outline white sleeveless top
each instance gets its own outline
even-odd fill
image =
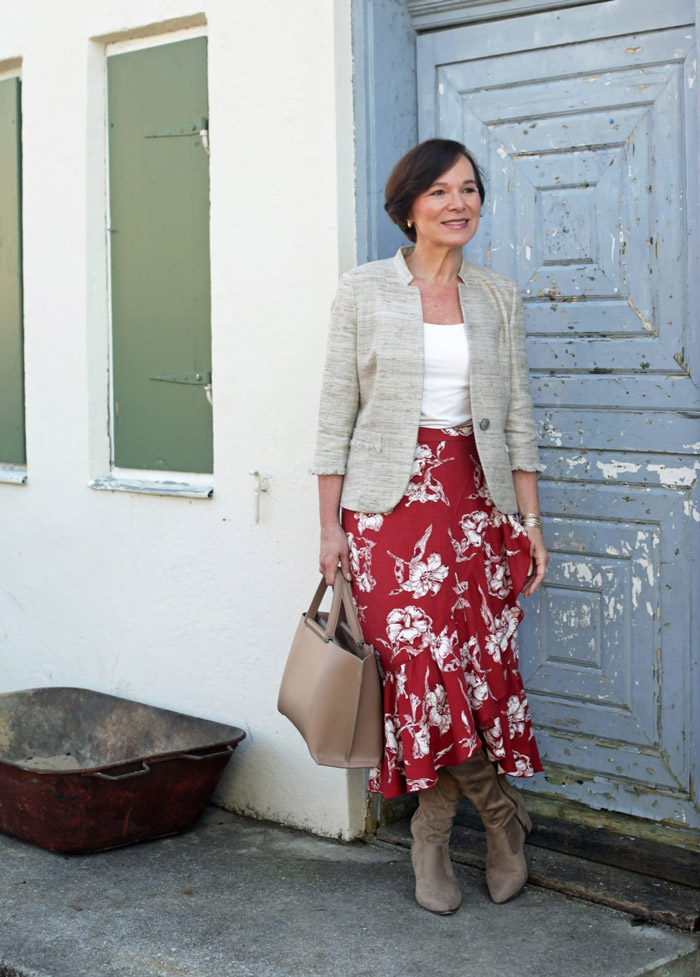
[[[424,322],[424,373],[420,425],[432,428],[447,428],[461,426],[471,421],[471,406],[469,376],[469,353],[466,327],[464,323],[444,325]]]

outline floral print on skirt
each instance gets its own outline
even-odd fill
[[[514,517],[496,510],[486,486],[471,426],[448,429],[420,428],[411,479],[399,504],[386,515],[344,510],[342,523],[349,539],[353,595],[365,637],[378,654],[384,690],[385,750],[380,766],[370,772],[369,790],[390,797],[435,786],[439,767],[461,764],[483,746],[500,773],[522,777],[542,770],[518,663],[517,627],[523,615],[517,599],[527,577],[530,563],[528,536]]]

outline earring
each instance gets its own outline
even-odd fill
[[[412,220],[408,218],[407,222],[407,226],[410,230],[412,228],[413,224]]]

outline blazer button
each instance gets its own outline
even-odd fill
[[[490,424],[490,420],[487,418],[483,418],[480,422],[480,430],[485,431],[489,428]]]

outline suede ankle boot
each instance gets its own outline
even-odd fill
[[[498,775],[495,768],[482,750],[460,765],[447,768],[480,815],[486,831],[487,839],[486,879],[492,901],[502,903],[516,895],[527,881],[528,871],[523,849],[524,841],[532,826],[521,795],[510,786],[504,775]]]
[[[419,805],[411,820],[411,831],[413,838],[411,849],[411,857],[416,879],[415,898],[419,905],[432,912],[444,915],[452,914],[460,905],[462,897],[450,861],[448,846],[453,821],[462,793],[459,784],[443,770],[438,772],[438,783],[435,787],[419,792]]]

